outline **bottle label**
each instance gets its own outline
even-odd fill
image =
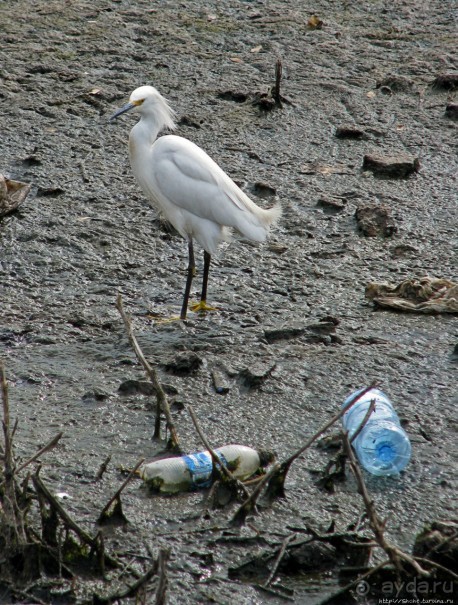
[[[213,465],[211,456],[209,452],[201,452],[182,457],[189,470],[191,478],[191,489],[204,488],[210,487],[212,480]],[[227,461],[223,455],[218,451],[216,449],[215,453],[224,465],[227,466]]]

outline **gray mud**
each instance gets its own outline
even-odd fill
[[[333,415],[349,392],[375,379],[390,396],[405,423],[414,448],[411,463],[399,479],[367,479],[390,536],[409,549],[415,534],[430,520],[456,517],[456,363],[452,354],[457,341],[456,316],[396,313],[377,309],[363,294],[369,281],[397,283],[420,275],[456,279],[457,162],[457,123],[444,112],[457,93],[431,85],[439,74],[454,73],[457,15],[453,0],[345,3],[334,1],[206,2],[75,0],[71,2],[20,0],[0,3],[1,103],[0,173],[34,185],[21,209],[0,221],[0,352],[7,369],[13,418],[17,418],[16,451],[24,460],[62,429],[65,433],[58,448],[44,456],[41,476],[54,491],[67,492],[66,509],[92,532],[100,510],[124,480],[118,469],[154,455],[152,397],[118,394],[121,382],[145,378],[129,345],[114,301],[120,291],[144,353],[158,366],[161,380],[177,389],[170,399],[182,446],[190,452],[202,447],[182,403],[192,405],[213,445],[231,442],[272,449],[283,459]],[[259,246],[236,240],[221,249],[210,274],[209,299],[219,310],[202,318],[191,313],[187,323],[158,324],[153,317],[179,313],[187,261],[185,241],[167,231],[134,182],[127,159],[127,136],[136,118],[130,114],[109,125],[106,119],[142,84],[154,84],[170,101],[180,120],[178,133],[201,145],[248,193],[263,182],[278,194],[252,197],[263,207],[281,199],[284,215],[267,244]],[[123,494],[124,513],[131,523],[107,536],[107,546],[135,556],[170,545],[168,603],[283,603],[275,597],[227,579],[228,568],[263,550],[257,535],[279,544],[294,528],[346,528],[363,510],[352,476],[329,495],[315,487],[315,471],[323,469],[332,454],[312,447],[293,466],[286,483],[287,497],[251,519],[240,543],[213,538],[209,528],[224,527],[232,514],[228,509],[203,516],[203,493],[170,498],[149,497],[136,481]],[[420,159],[420,170],[407,178],[379,178],[361,168],[368,153],[409,154]],[[369,203],[388,207],[397,229],[390,237],[366,237],[356,228],[355,209]],[[316,603],[335,588],[329,581],[285,578],[281,581],[295,591],[294,603]],[[282,93],[290,102],[267,113],[250,103],[255,94],[270,91],[277,57],[283,61]],[[163,369],[181,351],[194,351],[203,361],[196,375],[176,376]],[[338,320],[334,333],[286,330],[283,338],[269,342],[265,331],[308,326],[328,317]],[[215,368],[222,372],[231,388],[225,396],[215,393],[210,374]],[[344,124],[360,128],[366,135],[359,139],[338,139],[334,129]],[[102,481],[93,482],[100,464],[110,453],[113,459]],[[306,24],[313,13],[324,21],[322,29],[310,29]],[[247,385],[245,369],[265,379]]]

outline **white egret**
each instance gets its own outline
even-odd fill
[[[189,260],[186,284],[180,318],[186,319],[188,303],[195,268],[193,238],[204,248],[204,270],[200,302],[190,308],[195,311],[212,309],[206,304],[208,276],[211,258],[221,241],[228,240],[228,228],[232,228],[244,237],[254,241],[263,242],[266,238],[269,227],[282,215],[279,204],[269,209],[263,209],[257,206],[202,149],[187,139],[175,135],[157,136],[162,129],[175,130],[174,118],[175,114],[164,97],[153,86],[141,86],[132,92],[128,103],[111,116],[110,121],[131,109],[139,113],[140,119],[130,132],[129,141],[129,153],[132,170],[148,201],[160,212],[188,242]]]

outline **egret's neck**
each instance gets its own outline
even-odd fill
[[[129,150],[131,154],[144,153],[146,149],[149,149],[155,141],[160,130],[160,125],[153,120],[142,117],[136,125],[131,130],[129,138]]]

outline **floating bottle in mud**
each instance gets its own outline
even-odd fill
[[[356,437],[352,444],[360,464],[369,472],[379,476],[396,474],[405,468],[411,457],[411,445],[407,435],[401,426],[399,419],[390,401],[384,393],[378,389],[371,389],[362,396],[344,415],[342,419],[343,425],[347,431],[350,439],[363,421],[372,400],[376,399],[375,408],[361,431]],[[347,398],[343,404],[343,408],[356,395],[364,389],[361,389]]]
[[[211,456],[208,450],[185,456],[161,459],[142,465],[138,472],[141,477],[151,489],[158,492],[169,493],[174,493],[208,487],[212,484],[213,465]],[[236,478],[242,480],[249,478],[261,467],[265,466],[273,460],[273,455],[267,452],[257,450],[241,445],[230,444],[214,450],[222,464],[227,467]]]

